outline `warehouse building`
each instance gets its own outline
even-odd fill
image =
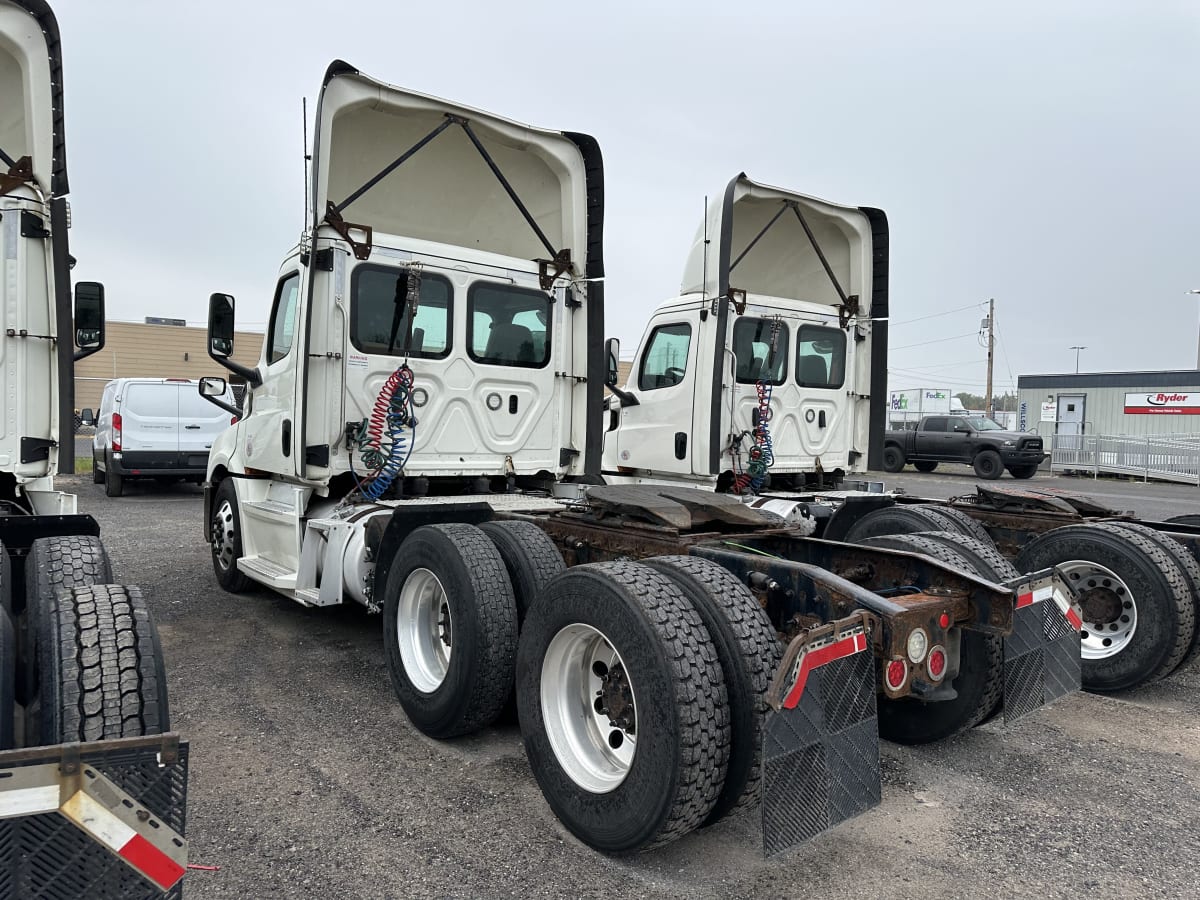
[[[1159,371],[1032,375],[1018,376],[1018,429],[1041,433],[1049,446],[1053,435],[1164,437],[1178,435],[1200,435],[1200,370]]]
[[[110,380],[121,377],[181,378],[194,379],[211,375],[231,378],[231,373],[212,360],[207,353],[207,329],[198,327],[189,327],[181,320],[151,320],[144,323],[106,322],[105,344],[102,350],[75,363],[75,408],[97,410],[104,386]],[[234,360],[248,366],[257,366],[262,348],[263,333],[236,332]]]

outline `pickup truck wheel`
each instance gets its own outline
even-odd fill
[[[239,506],[233,479],[227,477],[220,482],[212,502],[212,514],[210,522],[210,540],[213,568],[218,583],[225,591],[236,594],[244,592],[251,586],[251,580],[237,568],[237,561],[243,556],[243,549]]]
[[[1034,464],[1027,464],[1025,465],[1015,465],[1008,467],[1009,474],[1015,479],[1028,479],[1033,477],[1036,473],[1038,469],[1038,465]]]
[[[1181,544],[1169,536],[1152,528],[1138,523],[1125,521],[1114,521],[1105,524],[1142,535],[1168,553],[1184,572],[1193,602],[1193,617],[1196,624],[1191,643],[1182,661],[1178,664],[1177,669],[1187,667],[1200,653],[1200,562]]]
[[[17,650],[16,636],[12,620],[7,609],[0,608],[0,750],[7,750],[13,748],[15,743],[15,702]]]
[[[748,807],[757,801],[761,774],[761,750],[763,730],[768,709],[765,698],[782,655],[782,646],[768,616],[746,586],[721,565],[694,556],[668,556],[643,559],[643,564],[667,576],[680,588],[699,614],[712,640],[727,688],[731,734],[729,764],[723,788],[716,804],[702,825],[711,825],[729,814]]]
[[[419,730],[433,738],[448,738],[473,732],[495,721],[512,690],[518,631],[517,611],[513,589],[500,554],[490,539],[475,526],[458,523],[423,526],[413,531],[400,546],[384,590],[384,644],[393,687],[408,717]]]
[[[936,470],[938,463],[935,461],[918,461],[913,463],[915,469],[919,472],[926,473],[930,473]]]
[[[548,583],[566,568],[563,558],[554,543],[544,531],[531,522],[502,520],[483,523],[479,528],[492,541],[499,553],[512,584],[518,616],[518,624],[523,621],[527,611]]]
[[[118,498],[123,495],[123,477],[115,471],[111,463],[106,469],[104,475],[105,494],[109,497]]]
[[[898,473],[904,468],[905,462],[905,456],[902,450],[898,446],[892,445],[888,445],[884,447],[882,457],[882,464],[885,471],[889,473]]]
[[[706,821],[718,800],[727,770],[730,735],[726,686],[717,655],[700,615],[673,581],[649,566],[627,561],[576,566],[554,579],[529,612],[521,635],[517,669],[517,694],[522,734],[530,765],[546,800],[565,827],[591,847],[606,853],[626,853],[670,843]]]
[[[1186,575],[1167,551],[1144,536],[1106,523],[1064,526],[1042,534],[1024,548],[1014,562],[1022,572],[1057,566],[1079,591],[1084,623],[1081,631],[1083,687],[1095,691],[1117,691],[1163,678],[1185,658],[1194,639],[1195,613]]]
[[[963,529],[957,521],[943,514],[941,507],[917,504],[899,504],[871,511],[849,527],[843,540],[850,543],[862,543],[864,539],[881,535],[906,534],[927,531],[954,531]]]
[[[52,597],[40,620],[39,649],[42,679],[39,691],[40,738],[43,745],[159,734],[170,730],[166,677],[158,634],[139,587],[99,584],[60,592]]]
[[[25,588],[26,606],[20,618],[20,635],[23,648],[24,665],[18,672],[17,695],[21,703],[29,703],[36,694],[40,680],[38,645],[41,633],[41,619],[58,592],[96,584],[107,584],[113,580],[110,560],[99,538],[91,535],[69,535],[38,538],[32,542],[25,564]]]
[[[994,450],[986,449],[977,453],[973,461],[973,469],[979,478],[987,480],[995,480],[1000,478],[1004,471],[1004,467],[1000,455]]]
[[[1003,645],[1000,637],[960,628],[959,671],[949,684],[958,692],[954,699],[928,702],[912,697],[890,699],[883,696],[878,697],[879,728],[881,737],[902,744],[920,744],[941,740],[974,727],[994,715],[1003,699]],[[890,535],[863,540],[863,544],[920,553],[990,580],[1003,580],[991,568],[975,558],[977,550],[969,555],[958,548],[959,536],[942,534],[935,538],[924,535]],[[964,537],[960,540],[965,548],[970,539]]]

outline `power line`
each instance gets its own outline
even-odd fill
[[[917,347],[926,346],[930,344],[945,342],[962,339],[968,337],[976,337],[978,333],[974,331],[969,333],[940,339],[936,339],[897,347],[891,347],[890,350],[899,350]]]
[[[891,325],[896,326],[905,325],[925,320],[953,314],[964,311],[978,308],[982,304],[978,303],[974,303],[969,305],[941,312],[902,321],[892,322]]]

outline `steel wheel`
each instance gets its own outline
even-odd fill
[[[428,568],[417,568],[410,573],[401,589],[396,627],[399,649],[403,665],[414,687],[425,693],[432,693],[440,687],[447,675],[452,651],[453,624],[446,592],[437,576]]]
[[[229,571],[235,564],[237,531],[236,514],[229,500],[225,499],[220,502],[212,520],[212,549],[214,561],[224,571]]]
[[[541,681],[541,709],[548,738],[559,764],[576,785],[592,793],[607,793],[617,788],[628,775],[636,753],[637,718],[634,688],[621,657],[604,634],[591,626],[577,623],[563,628],[552,639],[543,658]]]
[[[1093,562],[1082,560],[1072,560],[1057,564],[1078,591],[1084,624],[1081,632],[1082,658],[1092,660],[1105,659],[1121,652],[1133,638],[1137,625],[1137,611],[1135,598],[1122,579],[1105,567]]]

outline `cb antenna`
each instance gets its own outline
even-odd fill
[[[309,185],[308,181],[309,171],[309,163],[312,158],[308,151],[307,134],[307,98],[302,96],[302,124],[303,140],[304,182],[304,217],[307,226],[309,217]]]
[[[702,275],[702,303],[706,301],[707,271],[707,267],[709,240],[708,236],[707,219],[708,198],[706,194],[704,200],[703,231],[703,252]]]

